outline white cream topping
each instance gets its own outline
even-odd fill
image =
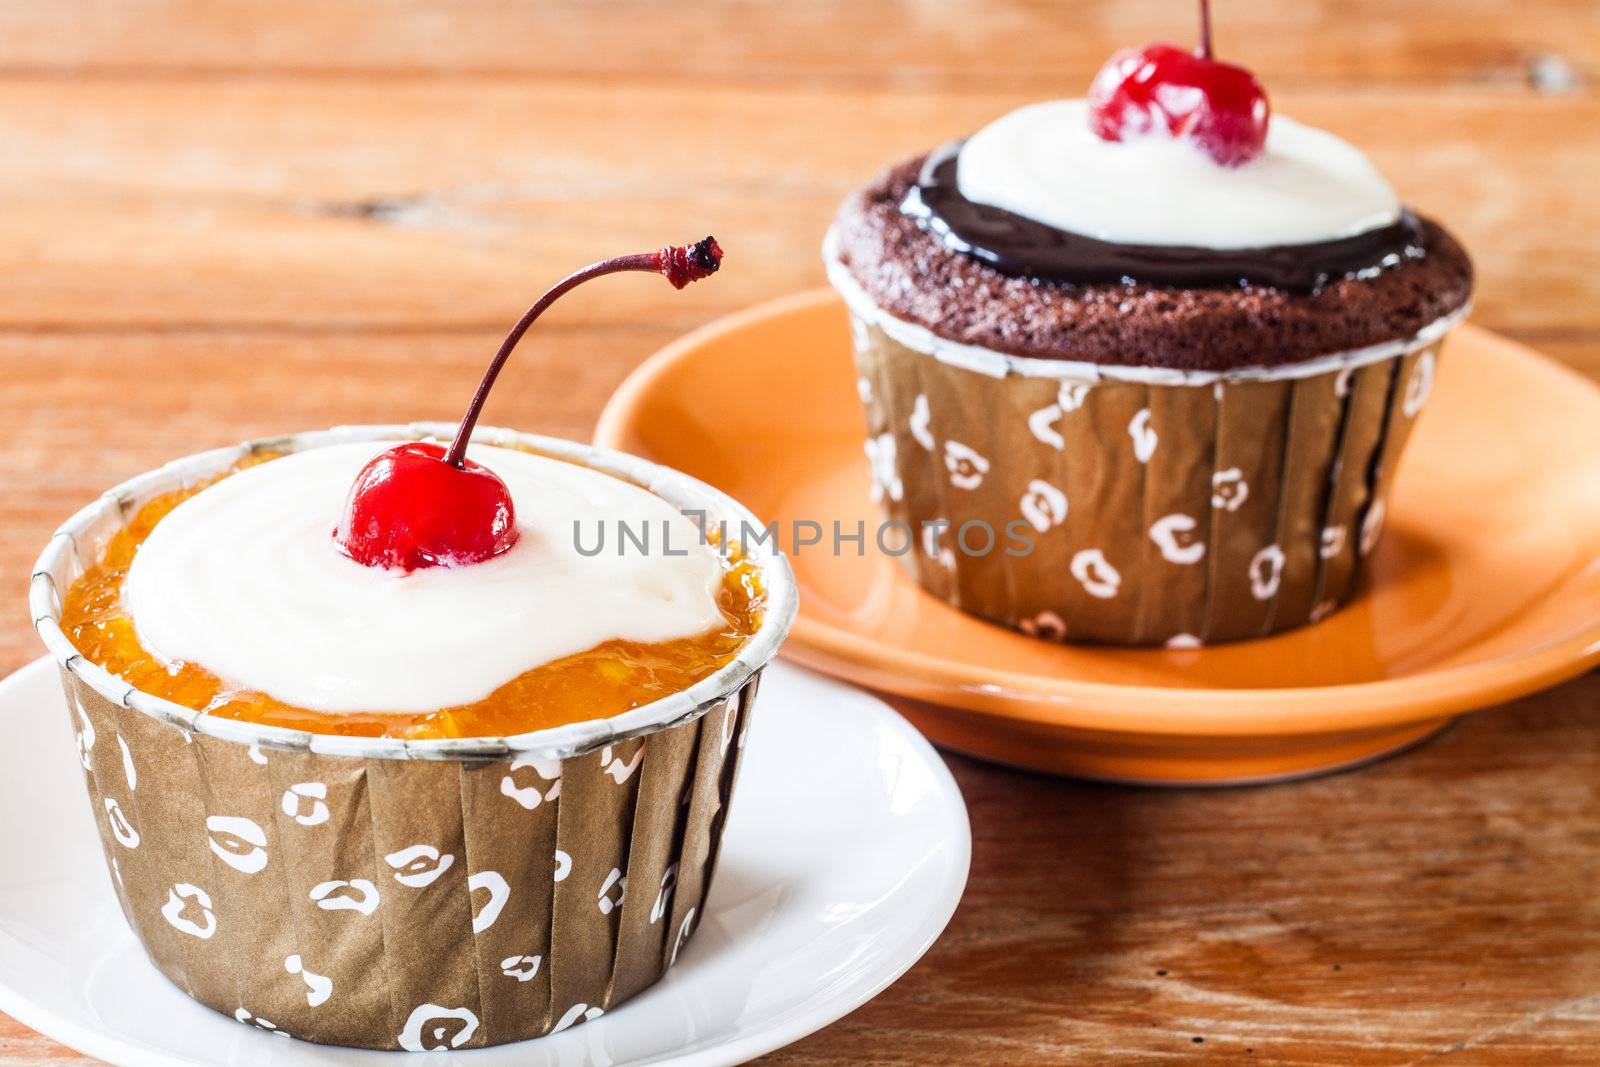
[[[966,140],[956,165],[959,190],[968,200],[997,207],[1061,230],[1116,243],[1234,249],[1314,243],[1346,237],[1395,223],[1402,207],[1394,191],[1361,152],[1334,135],[1273,114],[1263,156],[1236,168],[1220,166],[1191,142],[1159,133],[1124,142],[1104,142],[1089,129],[1085,100],[1060,100],[1029,105],[1003,116]]]
[[[647,490],[582,466],[510,449],[473,445],[468,455],[498,473],[511,490],[520,538],[508,552],[482,564],[399,573],[358,565],[340,552],[330,534],[359,469],[393,442],[361,442],[312,449],[244,470],[194,495],[160,521],[136,554],[123,587],[124,604],[146,649],[169,661],[195,663],[239,687],[263,692],[292,705],[328,712],[433,710],[476,701],[531,668],[615,639],[656,642],[703,634],[724,622],[716,604],[724,566],[690,519]],[[648,529],[648,551],[618,551],[619,523],[637,534]],[[604,523],[604,551],[592,553]]]

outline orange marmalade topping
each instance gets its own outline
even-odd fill
[[[110,541],[100,562],[76,579],[63,601],[61,626],[82,655],[145,692],[217,716],[326,734],[423,739],[508,735],[616,715],[686,689],[730,662],[744,642],[759,628],[764,597],[758,569],[747,561],[728,561],[718,602],[726,625],[700,636],[650,644],[616,640],[529,670],[477,702],[425,713],[321,712],[285,704],[264,693],[239,688],[192,663],[169,664],[143,647],[122,604],[122,585],[132,559],[157,522],[201,487],[168,493],[149,502]],[[236,469],[276,457],[266,456],[239,465]]]

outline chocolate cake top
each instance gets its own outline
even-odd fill
[[[1427,253],[1366,279],[1334,279],[1313,294],[1257,285],[1222,288],[1173,288],[1140,283],[1067,284],[1010,276],[964,253],[952,251],[900,207],[922,168],[925,156],[899,163],[847,199],[836,216],[837,256],[866,294],[890,314],[928,329],[944,338],[1018,356],[1214,372],[1252,366],[1277,366],[1405,338],[1467,303],[1474,279],[1470,259],[1453,237],[1431,219],[1420,219]]]

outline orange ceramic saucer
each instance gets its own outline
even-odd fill
[[[1050,644],[977,620],[924,593],[872,546],[835,555],[826,545],[791,553],[803,604],[785,652],[802,663],[884,692],[938,744],[1005,763],[1084,776],[1155,782],[1238,782],[1291,776],[1355,764],[1425,738],[1459,713],[1496,704],[1573,676],[1600,662],[1600,388],[1522,346],[1469,326],[1448,339],[1435,390],[1393,491],[1389,523],[1362,597],[1320,624],[1271,638],[1198,650],[1133,650]],[[845,308],[828,291],[788,298],[720,321],[679,340],[646,363],[619,390],[602,417],[596,441],[681,469],[725,490],[765,520],[874,525]]]

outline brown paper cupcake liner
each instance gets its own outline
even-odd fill
[[[59,663],[90,796],[117,897],[156,968],[195,999],[250,1026],[320,1042],[380,1049],[465,1049],[531,1038],[595,1018],[657,981],[676,958],[703,913],[759,677],[793,619],[794,587],[783,557],[754,545],[769,590],[764,623],[736,661],[688,691],[618,717],[512,737],[419,742],[327,736],[211,718],[138,692],[78,655],[58,626],[59,596],[133,510],[155,495],[225,469],[251,450],[294,450],[338,440],[437,436],[450,426],[354,428],[264,442],[181,461],[118,489],[64,526],[36,568],[31,595],[36,623]],[[678,506],[739,522],[750,517],[724,496],[675,473],[620,455],[542,438],[486,430],[479,438],[570,458],[643,484]]]
[[[1364,560],[1378,541],[1395,468],[1431,387],[1443,336],[1466,309],[1407,340],[1276,368],[1249,368],[1223,374],[1021,358],[951,342],[881,311],[832,257],[829,276],[849,304],[875,496],[887,517],[918,532],[921,550],[900,555],[899,562],[925,589],[967,612],[1035,635],[1060,640],[1183,647],[1264,636],[1318,620],[1355,595]]]

